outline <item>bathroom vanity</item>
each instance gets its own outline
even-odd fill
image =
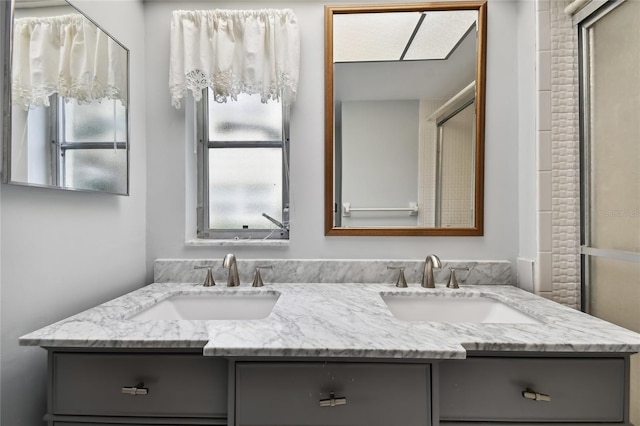
[[[625,357],[602,354],[591,356],[548,356],[532,354],[470,354],[466,360],[399,360],[261,358],[257,359],[208,358],[191,351],[98,351],[52,350],[49,355],[51,389],[47,419],[52,425],[116,424],[299,425],[436,425],[440,423],[486,421],[513,422],[566,422],[626,424],[626,390],[627,361]]]
[[[327,425],[449,425],[475,422],[605,424],[628,425],[629,354],[640,351],[640,335],[510,286],[502,285],[470,285],[454,291],[443,286],[428,290],[415,284],[400,290],[392,284],[324,283],[296,283],[268,284],[261,288],[219,286],[204,288],[201,283],[158,282],[22,337],[20,344],[42,346],[49,352],[47,424],[59,426],[100,425]],[[203,319],[208,311],[197,306],[199,300],[236,297],[256,298],[267,313],[256,314],[257,307],[235,308]],[[460,314],[440,321],[421,317],[425,303],[439,303]],[[488,317],[477,313],[482,304],[491,305]]]

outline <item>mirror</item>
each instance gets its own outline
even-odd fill
[[[433,235],[474,236],[483,235],[484,115],[485,84],[486,2],[422,3],[361,6],[325,6],[325,235]]]
[[[3,183],[73,190],[104,192],[125,195],[129,194],[128,50],[85,15],[66,1],[54,0],[15,0],[4,4],[8,27],[4,52],[7,67],[5,73],[5,114],[11,113],[5,118],[3,152]]]

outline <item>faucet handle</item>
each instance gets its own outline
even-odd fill
[[[215,282],[213,278],[212,271],[213,266],[197,265],[193,267],[195,268],[193,269],[207,269],[207,274],[204,282],[203,285],[205,287],[215,286]]]
[[[455,271],[458,270],[464,270],[468,271],[470,269],[467,267],[450,267],[450,276],[449,281],[447,285],[447,288],[458,289],[459,287],[458,282],[456,278]]]
[[[255,269],[255,273],[253,281],[252,287],[262,287],[264,284],[261,275],[260,270],[263,269],[273,269],[273,265],[266,265],[264,266],[257,266]]]
[[[404,271],[405,267],[403,266],[387,266],[388,271],[389,270],[399,270],[399,273],[397,281],[395,285],[400,288],[407,288],[408,286],[405,278]]]

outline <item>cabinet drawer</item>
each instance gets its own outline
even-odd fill
[[[517,421],[622,421],[624,411],[625,363],[623,359],[560,359],[556,358],[542,359],[518,358],[470,358],[465,360],[441,362],[440,367],[440,412],[442,420]],[[550,396],[550,401],[538,401],[525,398],[522,392],[528,389]]]
[[[84,353],[53,353],[52,358],[53,413],[75,415],[183,416],[188,417],[226,417],[227,405],[227,385],[228,377],[226,360],[206,358],[197,354],[114,354]],[[149,391],[146,395],[131,395],[122,392],[123,387],[134,387],[140,384]]]
[[[398,425],[409,426],[417,425],[426,426],[430,424],[430,366],[423,364],[333,363],[307,363],[303,362],[289,363],[258,363],[242,362],[236,364],[236,426],[260,425],[297,426],[328,426],[332,425],[349,426],[353,425],[380,426]],[[330,400],[332,392],[336,398],[346,398],[346,404],[322,407],[319,400]]]

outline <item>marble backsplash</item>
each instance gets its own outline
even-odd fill
[[[273,267],[260,272],[265,283],[395,283],[398,276],[398,270],[388,270],[387,266],[404,267],[405,277],[409,284],[420,282],[425,260],[357,260],[257,259],[244,259],[238,258],[237,263],[240,280],[243,285],[252,283],[256,267],[265,266]],[[442,260],[442,268],[433,270],[436,283],[446,283],[449,278],[449,267],[467,267],[470,271],[455,271],[459,284],[488,285],[515,285],[515,278],[512,273],[512,264],[508,261],[450,261]],[[226,284],[228,273],[222,266],[222,259],[159,259],[154,262],[154,281],[158,283],[180,282],[189,283],[205,282],[206,270],[194,269],[195,266],[212,266],[213,277],[217,284]]]

